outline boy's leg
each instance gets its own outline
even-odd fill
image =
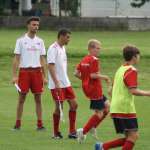
[[[91,116],[87,123],[84,125],[83,129],[83,133],[84,135],[88,133],[90,129],[91,130],[93,128],[97,127],[99,124],[103,119],[102,120],[103,115],[103,111],[95,110],[95,114]]]
[[[137,140],[139,135],[138,136],[138,131],[128,131],[126,134],[127,137],[125,142],[122,148],[122,150],[132,150],[135,144],[136,140]]]
[[[105,150],[109,150],[109,149],[118,147],[123,146],[126,140],[126,138],[117,138],[119,139],[114,139],[114,140],[103,143],[103,149]]]
[[[99,121],[94,127],[94,128],[98,128],[97,127],[100,123],[101,122],[105,119],[109,112],[110,105],[108,100],[106,101],[105,102],[105,107],[103,111],[103,115]]]
[[[85,134],[90,130],[93,128],[96,128],[104,118],[103,119],[104,115],[105,104],[105,100],[104,99],[101,99],[97,100],[91,100],[90,103],[90,109],[91,109],[95,111],[95,114],[91,116],[91,117],[85,125],[83,129],[83,134]]]

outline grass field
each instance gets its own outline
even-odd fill
[[[16,108],[17,100],[17,93],[15,88],[11,83],[11,67],[13,55],[13,51],[16,39],[19,36],[25,31],[23,30],[8,30],[4,29],[0,31],[0,99],[0,150],[75,150],[79,149],[82,150],[92,150],[94,145],[96,141],[88,134],[87,139],[83,144],[78,144],[77,141],[67,139],[68,122],[67,118],[68,112],[67,113],[68,107],[66,102],[64,108],[66,122],[61,124],[61,129],[64,136],[64,140],[55,140],[51,139],[52,131],[52,117],[53,105],[51,97],[47,87],[45,87],[45,91],[43,94],[43,113],[44,123],[47,129],[47,132],[38,132],[35,130],[36,126],[36,119],[34,103],[33,99],[32,94],[28,95],[24,108],[23,120],[22,125],[22,130],[18,132],[11,131],[15,121]],[[73,75],[73,71],[76,64],[80,61],[80,57],[87,53],[86,48],[87,40],[91,38],[96,38],[102,41],[103,46],[103,50],[101,53],[101,60],[102,72],[109,75],[112,79],[116,70],[120,66],[121,60],[121,47],[127,43],[131,43],[137,45],[141,49],[142,53],[142,58],[140,63],[137,67],[139,70],[139,87],[146,89],[150,89],[150,78],[149,80],[150,70],[149,68],[150,64],[150,49],[149,51],[150,44],[149,40],[150,32],[105,32],[93,31],[91,32],[72,32],[72,40],[67,48],[68,50],[69,59],[68,70],[69,76],[76,93],[79,106],[78,110],[77,123],[77,128],[82,127],[92,112],[89,110],[89,106],[88,102],[82,92],[80,83]],[[139,122],[139,127],[140,137],[135,147],[136,150],[149,150],[150,148],[149,142],[150,136],[150,116],[149,118],[150,110],[150,98],[144,97],[136,97],[136,106],[138,114]],[[109,140],[116,136],[111,119],[108,117],[101,125],[98,129],[98,135],[102,141]],[[55,40],[56,32],[48,31],[40,31],[39,35],[44,39],[46,47]],[[104,91],[106,91],[106,87],[104,82]]]

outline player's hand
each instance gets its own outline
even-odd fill
[[[14,77],[13,76],[12,81],[13,84],[18,83],[18,77]]]
[[[111,97],[112,95],[112,86],[108,86],[108,87],[107,91],[109,96]]]
[[[45,85],[49,82],[48,81],[45,77],[43,80],[44,85]]]
[[[55,88],[59,90],[60,88],[61,90],[60,82],[58,80],[55,84]]]
[[[111,79],[108,77],[107,76],[105,80],[108,86],[112,85],[111,84]]]

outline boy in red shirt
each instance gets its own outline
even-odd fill
[[[100,73],[99,59],[97,57],[101,48],[101,44],[98,40],[92,39],[88,41],[88,48],[89,54],[83,58],[79,64],[77,66],[75,72],[75,76],[82,80],[82,86],[84,93],[90,100],[90,109],[94,110],[94,113],[88,121],[84,126],[84,127],[77,130],[78,141],[81,143],[85,138],[87,133],[91,130],[95,131],[95,130],[100,123],[105,117],[108,113],[109,108],[109,104],[107,99],[103,94],[101,80],[105,80],[109,86],[111,82],[110,81],[109,77]]]

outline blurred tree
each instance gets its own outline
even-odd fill
[[[150,0],[132,0],[131,5],[133,7],[138,7],[138,8],[144,5],[146,2],[150,2]]]
[[[70,16],[76,16],[80,15],[78,14],[79,0],[60,0],[59,3],[59,10],[60,8],[59,12],[59,16],[63,15],[61,13],[62,9],[65,13],[65,14],[69,13]]]

